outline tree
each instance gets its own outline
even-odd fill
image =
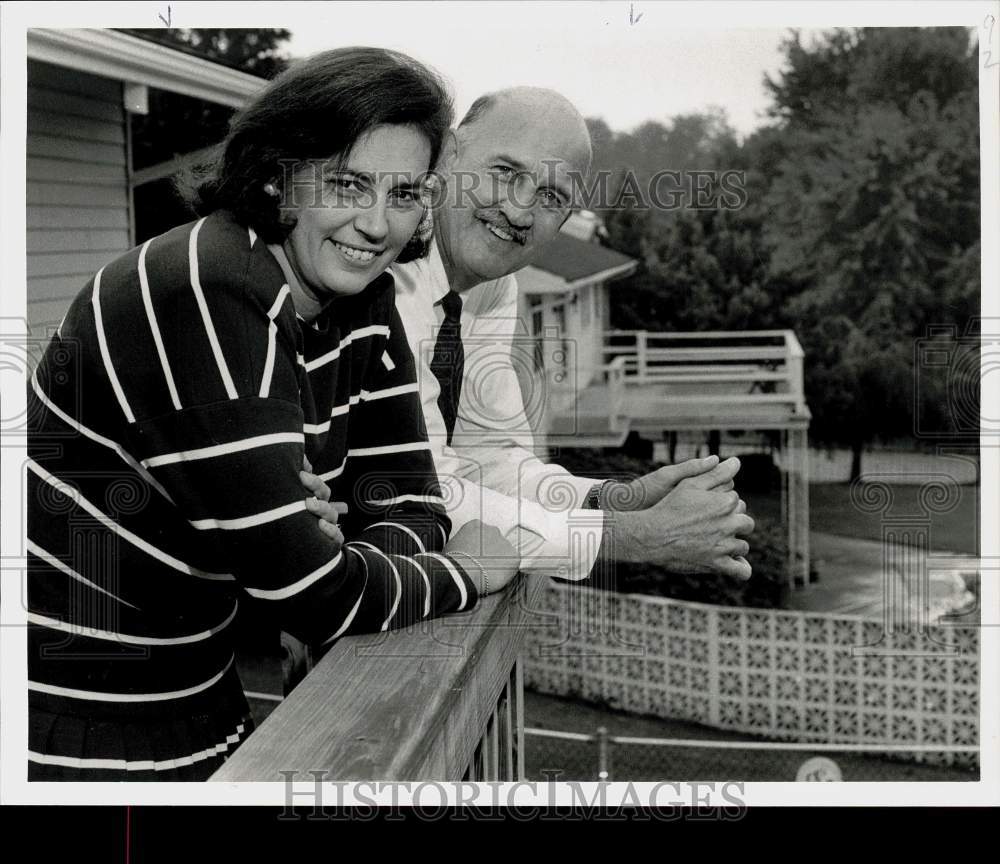
[[[594,168],[611,175],[607,205],[600,211],[608,230],[608,244],[640,260],[638,272],[615,286],[612,322],[615,327],[647,329],[652,321],[660,329],[752,329],[778,326],[785,289],[768,290],[767,260],[760,253],[760,221],[756,211],[719,205],[720,188],[710,183],[715,206],[696,208],[692,189],[695,171],[742,171],[745,178],[748,164],[724,113],[715,109],[706,112],[675,117],[666,125],[651,120],[633,132],[614,134],[601,120],[588,120],[594,146]],[[669,170],[683,173],[679,186],[671,180],[661,185],[659,202],[651,193],[651,183],[658,173]],[[619,194],[629,174],[645,199],[622,206]],[[682,193],[671,201],[673,190]]]
[[[929,324],[953,322],[964,328],[965,318],[978,314],[978,143],[977,74],[967,32],[958,28],[876,30],[835,31],[807,50],[795,35],[785,46],[788,67],[777,81],[769,81],[781,134],[775,176],[764,198],[764,236],[770,252],[771,276],[808,286],[791,301],[789,312],[807,352],[807,396],[814,415],[812,434],[817,440],[852,446],[852,478],[860,474],[862,449],[870,440],[913,433],[915,416],[913,346]]]
[[[291,36],[291,32],[285,29],[247,29],[243,28],[197,29],[170,28],[166,29],[124,29],[120,31],[187,53],[206,58],[214,62],[267,79],[272,78],[286,67],[288,61],[282,52],[283,45]]]
[[[151,89],[149,95],[149,113],[145,115],[131,114],[133,169],[140,170],[203,149],[225,138],[233,108],[162,90]],[[157,29],[153,30],[123,30],[128,34],[264,78],[271,78],[284,69],[288,61],[282,53],[282,46],[290,37],[290,31],[282,29]],[[135,201],[137,241],[147,239],[191,218],[192,214],[174,188],[171,179],[165,179],[141,186],[136,190]]]
[[[948,394],[957,389],[978,396],[970,382],[941,380],[920,390],[920,405],[914,401],[916,376],[929,374],[914,367],[914,343],[933,325],[953,325],[960,335],[979,314],[979,185],[977,71],[968,31],[963,28],[875,28],[830,31],[807,46],[794,31],[784,44],[785,68],[765,83],[772,96],[771,123],[739,143],[721,112],[713,111],[644,124],[632,133],[615,133],[599,120],[588,121],[595,144],[595,168],[612,173],[610,204],[603,211],[610,246],[641,260],[637,273],[615,286],[612,320],[615,327],[672,330],[793,328],[806,350],[806,394],[813,414],[812,437],[822,443],[852,447],[852,478],[860,475],[862,450],[870,441],[911,435],[928,417],[939,430],[955,429]],[[612,206],[629,170],[638,177],[641,189],[656,170],[743,170],[746,203],[737,209],[653,208],[634,203]]]

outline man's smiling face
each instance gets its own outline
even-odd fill
[[[590,152],[585,125],[573,109],[559,100],[546,109],[545,100],[534,94],[530,97],[502,96],[475,121],[459,128],[446,147],[442,167],[447,189],[435,214],[435,234],[454,290],[464,290],[476,284],[514,272],[529,264],[539,250],[556,236],[570,211],[575,185],[586,170]]]

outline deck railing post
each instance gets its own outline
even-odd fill
[[[648,332],[643,330],[641,331],[636,331],[636,353],[637,379],[641,384],[646,381],[648,372],[647,361],[647,340]]]
[[[790,392],[794,394],[797,413],[804,413],[806,407],[804,393],[804,352],[794,332],[788,329],[785,333],[785,343],[787,351],[787,361]]]
[[[625,364],[625,358],[620,356],[605,367],[605,373],[608,390],[609,422],[609,429],[614,432],[619,430],[621,426],[620,419],[624,412]]]
[[[514,715],[515,721],[515,727],[514,744],[516,748],[515,761],[515,779],[519,781],[525,778],[525,755],[524,732],[525,727],[524,710],[523,661],[519,656],[515,661],[513,669],[514,691],[516,702]]]

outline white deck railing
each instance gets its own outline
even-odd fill
[[[660,332],[614,330],[605,332],[603,353],[605,362],[623,361],[624,380],[627,385],[661,384],[684,385],[696,385],[723,385],[712,389],[724,389],[726,401],[793,403],[796,413],[806,413],[803,379],[803,351],[793,331],[781,330],[734,332]],[[720,393],[678,393],[676,399],[693,402],[719,400]]]

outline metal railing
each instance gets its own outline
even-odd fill
[[[522,672],[519,656],[527,633],[529,610],[543,580],[521,577],[509,590],[483,598],[473,611],[420,623],[401,631],[345,638],[336,643],[211,778],[220,781],[281,781],[289,777],[310,778],[310,772],[321,771],[326,781],[375,780],[518,780],[524,772]]]
[[[944,756],[975,757],[980,750],[973,746],[901,744],[895,741],[860,744],[704,738],[649,737],[613,734],[602,724],[593,733],[526,727],[527,775],[529,779],[621,781],[693,780],[764,781],[920,781],[945,782],[978,780],[977,764],[944,765]],[[899,757],[916,753],[936,758],[918,766]]]

